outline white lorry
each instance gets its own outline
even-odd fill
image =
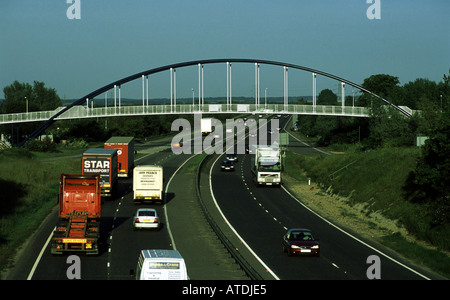
[[[154,165],[141,165],[135,167],[133,171],[133,184],[134,202],[139,203],[143,201],[155,201],[163,203],[163,170],[162,166]]]
[[[279,147],[269,146],[252,146],[253,153],[251,154],[252,166],[253,180],[256,185],[273,185],[280,186],[282,182],[281,177],[282,166],[281,151]]]
[[[175,250],[155,249],[150,250],[141,250],[136,269],[136,280],[188,280],[187,270],[185,262],[183,258],[179,252]]]
[[[213,119],[211,118],[202,118],[201,121],[200,125],[201,130],[201,134],[203,135],[207,135],[212,132],[212,126],[213,128],[212,122],[213,124]]]

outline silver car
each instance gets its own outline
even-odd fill
[[[147,208],[141,208],[136,211],[136,212],[133,218],[133,229],[140,229],[145,228],[158,229],[160,225],[160,220],[156,210],[155,209]]]

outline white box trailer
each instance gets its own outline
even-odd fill
[[[207,135],[212,132],[213,123],[213,119],[211,118],[202,118],[201,121],[200,125],[201,129],[201,134],[203,135]]]
[[[150,250],[141,250],[136,269],[136,280],[188,280],[187,270],[185,262],[183,258],[179,252],[175,250],[155,249]]]
[[[154,201],[163,202],[163,170],[162,166],[154,165],[141,165],[135,167],[133,171],[133,189],[134,199],[135,203],[146,201]]]

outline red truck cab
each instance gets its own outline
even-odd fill
[[[81,175],[61,174],[61,178],[59,192],[59,219],[53,234],[51,248],[51,254],[62,254],[65,252],[84,252],[87,254],[99,254],[99,248],[100,227],[101,209],[101,198],[100,175]]]

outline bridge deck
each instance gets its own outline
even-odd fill
[[[87,118],[123,116],[177,114],[192,114],[196,113],[209,114],[220,114],[224,113],[233,114],[251,113],[264,114],[283,114],[316,115],[340,116],[351,117],[369,117],[369,109],[364,107],[338,106],[309,105],[281,104],[262,104],[258,105],[252,104],[204,104],[199,106],[198,104],[178,104],[176,105],[149,105],[100,107],[88,108],[85,106],[74,106],[54,119],[57,120]],[[46,121],[64,108],[64,106],[52,111],[43,111],[23,113],[4,114],[0,115],[0,124]]]

